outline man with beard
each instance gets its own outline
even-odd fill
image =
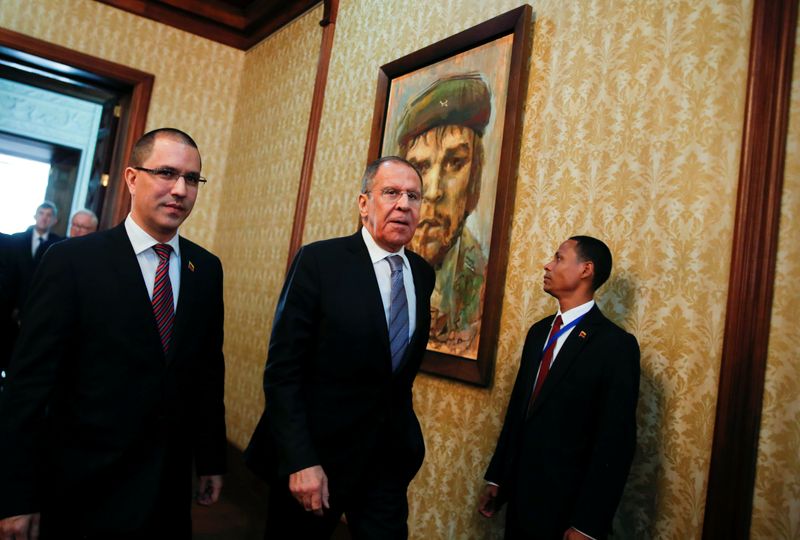
[[[484,152],[482,138],[491,114],[491,99],[488,87],[479,74],[465,74],[437,80],[410,103],[399,123],[397,141],[401,155],[414,165],[422,175],[424,188],[419,225],[410,246],[436,269],[436,288],[431,299],[431,324],[429,348],[476,359],[486,268],[486,257],[480,244],[465,224],[466,219],[475,209],[479,200]]]

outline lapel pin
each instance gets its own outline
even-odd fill
[[[579,336],[579,338],[584,339],[588,336],[587,335],[585,331],[580,331]]]
[[[190,261],[188,263],[188,269],[192,272],[194,272],[195,268],[194,264]]]

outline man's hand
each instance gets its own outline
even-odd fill
[[[198,494],[196,499],[199,505],[209,506],[217,502],[219,498],[223,484],[223,479],[222,475],[199,476]]]
[[[496,511],[496,499],[498,494],[499,488],[497,485],[491,484],[487,484],[480,496],[478,509],[479,513],[488,518],[493,517]]]
[[[292,473],[289,477],[289,489],[295,499],[303,506],[306,511],[313,511],[316,516],[323,516],[323,509],[329,509],[328,479],[321,466],[317,465]]]
[[[588,536],[573,528],[570,528],[565,531],[562,540],[592,540],[592,538]]]
[[[0,540],[37,540],[39,537],[39,529],[40,513],[13,516],[0,520]]]

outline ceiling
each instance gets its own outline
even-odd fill
[[[96,0],[96,1],[151,19],[242,50],[248,49],[320,2],[320,0]]]

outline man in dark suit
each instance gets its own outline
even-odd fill
[[[36,223],[25,231],[11,235],[8,257],[9,265],[8,271],[13,278],[14,287],[12,303],[13,318],[18,321],[28,295],[29,287],[34,273],[43,255],[51,245],[62,240],[61,236],[51,232],[51,228],[58,222],[58,213],[57,208],[51,201],[45,201],[37,208],[34,218]]]
[[[534,324],[528,333],[523,350],[520,367],[496,449],[485,476],[488,483],[479,501],[479,512],[490,518],[504,501],[508,501],[505,539],[601,539],[607,536],[624,487],[636,446],[636,412],[639,382],[639,349],[636,339],[603,316],[593,300],[594,293],[609,277],[612,264],[611,252],[603,242],[587,236],[575,236],[564,242],[544,269],[544,290],[558,300],[559,312]]]
[[[0,392],[5,382],[5,374],[18,330],[18,326],[12,315],[16,287],[12,271],[13,266],[11,262],[13,250],[12,249],[13,244],[11,235],[0,233]]]
[[[135,146],[124,176],[132,198],[131,214],[116,228],[53,245],[46,253],[35,276],[9,374],[8,386],[0,399],[0,486],[0,538],[28,538],[41,524],[41,538],[190,538],[191,461],[200,477],[200,503],[212,504],[220,493],[225,460],[222,270],[218,258],[178,234],[178,228],[193,209],[200,182],[201,159],[194,140],[179,130],[163,129],[145,134]]]
[[[246,454],[250,465],[271,479],[266,538],[329,538],[344,512],[354,539],[394,539],[407,538],[407,486],[422,464],[425,443],[412,404],[412,386],[427,344],[430,320],[429,303],[435,280],[433,270],[421,257],[403,247],[411,240],[419,219],[422,186],[419,174],[406,160],[388,156],[367,166],[358,200],[362,229],[352,236],[317,242],[303,247],[296,256],[288,274],[276,309],[264,379],[266,407]]]

